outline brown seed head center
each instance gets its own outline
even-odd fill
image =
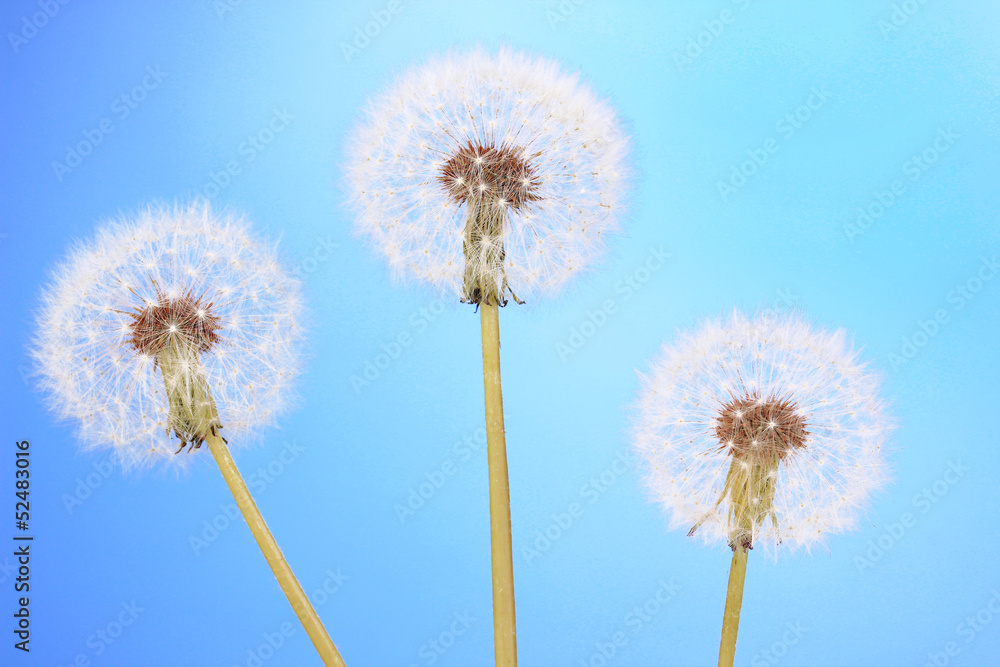
[[[732,399],[721,408],[715,431],[720,443],[720,448],[730,453],[736,458],[756,462],[782,460],[794,450],[804,448],[808,434],[806,421],[799,413],[797,405],[788,398],[763,398],[754,391]]]
[[[541,180],[521,149],[507,145],[498,146],[474,144],[470,141],[456,152],[442,167],[438,180],[450,197],[459,204],[478,204],[484,201],[504,203],[517,211],[527,203],[541,198],[538,192]]]
[[[190,293],[171,299],[157,289],[157,301],[128,314],[133,319],[130,326],[131,334],[128,342],[139,354],[156,355],[172,343],[181,343],[194,348],[199,352],[206,352],[219,341],[220,320],[213,312],[211,303],[205,303],[200,296],[196,298]]]

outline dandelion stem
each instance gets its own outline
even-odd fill
[[[233,496],[274,575],[326,666],[345,667],[344,662],[299,583],[291,570],[266,524],[230,454],[227,446],[216,433],[210,431],[205,439]]]
[[[498,304],[485,302],[480,304],[489,477],[491,532],[495,661],[496,667],[517,667],[516,630],[509,492],[501,385]]]
[[[748,552],[741,544],[734,547],[725,607],[718,663],[719,667],[732,667],[734,663],[739,620],[742,603]]]

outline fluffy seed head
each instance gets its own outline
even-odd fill
[[[127,314],[134,320],[130,323],[131,336],[128,342],[138,354],[155,356],[172,344],[183,344],[194,348],[201,352],[208,352],[219,340],[220,319],[215,313],[211,303],[204,303],[201,296],[196,298],[190,293],[174,298],[169,298],[154,286],[157,302],[144,305]]]
[[[774,397],[766,399],[755,392],[732,398],[720,407],[715,432],[722,448],[726,450],[735,458],[747,460],[778,458],[783,459],[795,450],[804,447],[807,434],[806,423],[792,399]]]
[[[664,349],[643,382],[633,444],[645,465],[647,484],[653,497],[667,509],[672,529],[681,527],[709,542],[745,547],[810,546],[829,534],[851,529],[870,495],[884,484],[887,472],[882,447],[891,428],[878,395],[878,380],[858,362],[842,331],[832,333],[816,330],[797,317],[765,313],[752,318],[736,313],[727,321],[709,322]]]
[[[299,369],[301,303],[298,283],[279,266],[274,248],[252,235],[242,219],[212,214],[207,205],[184,208],[150,208],[133,217],[104,224],[94,239],[75,248],[55,272],[44,293],[32,352],[42,385],[57,413],[78,422],[81,439],[87,447],[110,447],[125,466],[144,466],[158,459],[181,463],[187,456],[174,456],[179,444],[197,446],[211,428],[221,428],[234,446],[252,440],[261,426],[272,423],[288,402],[290,382]]]
[[[458,149],[442,167],[438,180],[456,204],[476,206],[488,201],[505,202],[512,210],[519,211],[528,202],[539,200],[540,181],[523,150],[508,146],[487,146],[469,143]]]
[[[410,71],[370,103],[365,120],[353,132],[346,161],[347,185],[351,202],[358,214],[357,230],[372,241],[397,275],[428,281],[470,302],[505,301],[508,294],[528,298],[555,291],[602,254],[605,234],[616,229],[626,187],[628,143],[614,111],[574,75],[563,72],[557,64],[503,48],[494,55],[478,49],[435,59]]]

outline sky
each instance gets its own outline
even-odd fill
[[[685,537],[647,497],[630,445],[630,420],[643,372],[665,342],[734,308],[795,311],[823,329],[845,329],[882,384],[896,427],[888,447],[892,478],[851,533],[832,536],[810,553],[749,556],[737,665],[986,665],[1000,652],[1000,504],[996,503],[1000,234],[1000,49],[1000,5],[985,0],[811,3],[747,0],[616,2],[589,0],[482,2],[409,1],[268,3],[252,0],[153,3],[14,1],[0,7],[0,183],[2,457],[0,555],[3,665],[312,665],[320,662],[273,578],[207,452],[184,471],[123,472],[108,451],[82,451],[72,423],[55,419],[35,386],[28,354],[42,287],[67,251],[104,221],[154,204],[208,198],[214,208],[243,213],[303,278],[310,330],[296,407],[235,457],[282,549],[348,665],[487,666],[492,660],[488,501],[479,323],[474,310],[417,283],[393,281],[382,260],[354,235],[342,179],[348,139],[368,98],[428,56],[475,45],[512,47],[556,59],[614,104],[631,139],[634,175],[627,213],[603,260],[556,298],[502,309],[501,330],[520,665],[651,666],[715,664],[731,553]],[[14,517],[16,442],[30,442],[30,654],[14,648],[17,570]]]

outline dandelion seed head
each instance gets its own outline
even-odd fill
[[[791,398],[775,398],[764,400],[754,393],[745,393],[741,396],[732,398],[721,406],[716,420],[715,435],[722,446],[730,449],[734,457],[741,458],[750,457],[783,459],[796,449],[803,448],[808,434],[806,421]]]
[[[872,494],[886,483],[887,473],[883,447],[892,427],[879,396],[879,381],[857,358],[844,333],[816,330],[798,316],[767,313],[749,317],[736,312],[727,320],[705,322],[697,331],[682,334],[677,342],[665,347],[643,383],[634,430],[634,446],[644,464],[648,489],[664,506],[672,528],[684,528],[707,543],[775,550],[778,545],[808,548],[828,535],[852,529]]]
[[[257,439],[260,428],[273,422],[289,402],[290,383],[300,369],[301,313],[300,284],[283,271],[272,246],[252,235],[243,219],[214,215],[206,204],[186,207],[154,207],[101,226],[93,239],[76,247],[56,270],[44,291],[31,351],[40,383],[53,409],[62,417],[77,421],[81,442],[88,448],[111,448],[124,467],[142,467],[159,460],[182,464],[188,456],[175,456],[179,439],[193,443],[211,426],[221,426],[234,447]]]
[[[162,351],[173,338],[182,338],[184,344],[195,348],[200,352],[208,352],[219,340],[220,319],[215,315],[210,313],[212,305],[202,303],[202,297],[194,297],[191,293],[178,297],[171,297],[161,292],[154,303],[146,302],[142,308],[128,314],[132,319],[131,323],[125,325],[130,333],[129,343],[139,354],[154,355]]]
[[[372,101],[349,146],[345,166],[350,202],[357,212],[357,231],[371,240],[399,277],[423,279],[470,302],[493,298],[505,302],[505,293],[529,298],[558,291],[579,269],[589,266],[603,253],[605,233],[617,229],[626,190],[628,141],[613,109],[574,74],[566,74],[556,63],[503,48],[495,55],[479,49],[434,59],[409,71]],[[480,243],[485,234],[499,238],[491,252],[483,252]]]
[[[539,199],[537,192],[540,183],[529,161],[521,157],[522,152],[510,146],[486,146],[469,143],[455,152],[442,167],[438,180],[456,204],[477,206],[487,200],[496,200],[518,211],[528,203]],[[478,183],[478,186],[468,187],[469,183]]]

